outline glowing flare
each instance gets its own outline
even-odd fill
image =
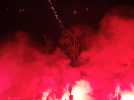
[[[123,92],[121,98],[121,100],[134,100],[134,92]]]
[[[70,100],[70,97],[69,99],[70,95],[70,92],[69,91],[65,91],[63,95],[61,100]]]
[[[48,94],[49,96],[49,91],[45,91],[47,92],[43,92],[42,100],[47,100]]]
[[[92,91],[92,89],[89,83],[90,82],[88,82],[84,80],[79,80],[81,81],[76,81],[76,83],[71,89],[70,91],[70,87],[65,88],[64,91],[64,92],[60,100],[90,100],[94,100],[92,96],[91,97]],[[50,91],[45,91],[47,92],[43,92],[42,99],[43,100],[51,99],[52,100],[58,100],[60,99],[55,98],[54,96],[54,99],[52,95],[49,94],[51,94]]]
[[[134,100],[134,91],[133,84],[129,85],[131,86],[131,91],[126,90],[122,90],[119,85],[116,87],[114,95],[111,97],[110,96],[110,100]]]
[[[73,100],[93,100],[93,98],[89,95],[92,91],[92,89],[88,82],[83,80],[79,80],[81,81],[77,81],[76,84],[72,89],[71,95],[73,96]]]

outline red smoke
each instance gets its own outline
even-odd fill
[[[41,98],[43,92],[49,90],[53,90],[57,98],[62,96],[65,88],[67,85],[74,86],[75,82],[80,80],[84,80],[89,81],[91,86],[93,90],[93,94],[92,95],[95,100],[108,100],[110,94],[114,93],[115,89],[117,85],[124,89],[131,89],[130,84],[134,84],[134,71],[133,67],[134,63],[133,64],[134,58],[134,38],[133,40],[134,32],[134,19],[125,19],[121,17],[117,16],[106,16],[102,21],[100,30],[97,36],[90,40],[90,44],[89,49],[81,53],[80,57],[81,65],[76,68],[72,68],[69,64],[70,61],[67,58],[59,48],[56,49],[54,53],[50,54],[44,54],[40,52],[31,45],[29,40],[27,37],[26,33],[21,32],[17,32],[17,40],[13,41],[6,44],[1,51],[0,64],[0,100],[14,100],[10,98],[21,98],[24,100],[33,100],[33,98]],[[52,94],[53,96],[53,91]]]

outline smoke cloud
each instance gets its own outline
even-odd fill
[[[93,37],[88,37],[89,41],[86,41],[91,45],[87,45],[87,50],[83,51],[80,55],[80,61],[81,63],[79,67],[74,68],[70,66],[70,61],[60,48],[57,48],[53,53],[49,54],[41,52],[32,45],[30,40],[25,32],[16,32],[16,39],[5,44],[5,46],[1,49],[0,64],[0,100],[14,100],[11,98],[22,98],[22,100],[33,100],[33,98],[37,99],[42,97],[42,93],[49,90],[55,92],[50,95],[56,95],[57,98],[61,98],[64,93],[63,92],[67,85],[69,85],[73,88],[78,81],[83,80],[89,82],[92,89],[92,97],[96,100],[109,100],[109,95],[115,91],[115,87],[119,84],[123,89],[130,89],[130,84],[134,84],[134,71],[133,67],[134,63],[133,64],[134,58],[134,27],[133,29],[134,23],[134,19],[130,18],[125,18],[121,16],[110,14],[112,15],[106,15],[100,22],[100,29],[97,35]],[[88,91],[91,89],[87,90]]]

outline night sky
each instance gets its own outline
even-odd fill
[[[25,31],[36,34],[36,35],[41,34],[46,34],[51,37],[55,37],[54,38],[58,37],[61,31],[61,30],[57,21],[55,18],[53,13],[47,0],[4,0],[0,2],[0,30],[1,38],[3,38],[3,35],[7,36],[7,34],[13,35],[10,33],[17,31]],[[53,3],[55,7],[60,18],[65,26],[66,27],[70,26],[74,24],[84,24],[89,25],[94,28],[98,28],[98,24],[101,19],[105,14],[108,10],[115,6],[115,7],[119,5],[132,5],[131,1],[129,0],[118,2],[120,0],[52,0]]]

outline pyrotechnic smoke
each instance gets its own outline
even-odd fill
[[[133,64],[134,58],[134,50],[133,46],[134,42],[133,35],[134,37],[134,20],[128,18],[126,19],[122,17],[117,15],[111,16],[113,15],[107,15],[102,19],[99,34],[95,37],[89,38],[89,44],[87,48],[90,48],[80,54],[80,59],[82,64],[76,68],[72,68],[69,64],[69,59],[64,55],[62,51],[58,48],[51,54],[46,54],[38,51],[35,47],[30,44],[32,42],[27,37],[27,33],[21,32],[16,32],[16,34],[23,34],[16,36],[16,40],[8,42],[3,48],[2,54],[0,58],[0,100],[13,100],[13,98],[18,98],[26,100],[34,100],[32,99],[38,100],[39,98],[46,99],[45,96],[51,98],[54,100],[61,98],[65,92],[68,92],[67,96],[68,95],[72,94],[75,98],[77,93],[85,96],[84,100],[108,100],[109,94],[114,93],[116,87],[118,83],[125,91],[130,85],[130,83],[134,84],[134,72],[133,68],[134,62]],[[71,90],[66,90],[67,85],[71,86]],[[123,94],[127,94],[124,91]],[[125,98],[121,100],[126,100]]]

